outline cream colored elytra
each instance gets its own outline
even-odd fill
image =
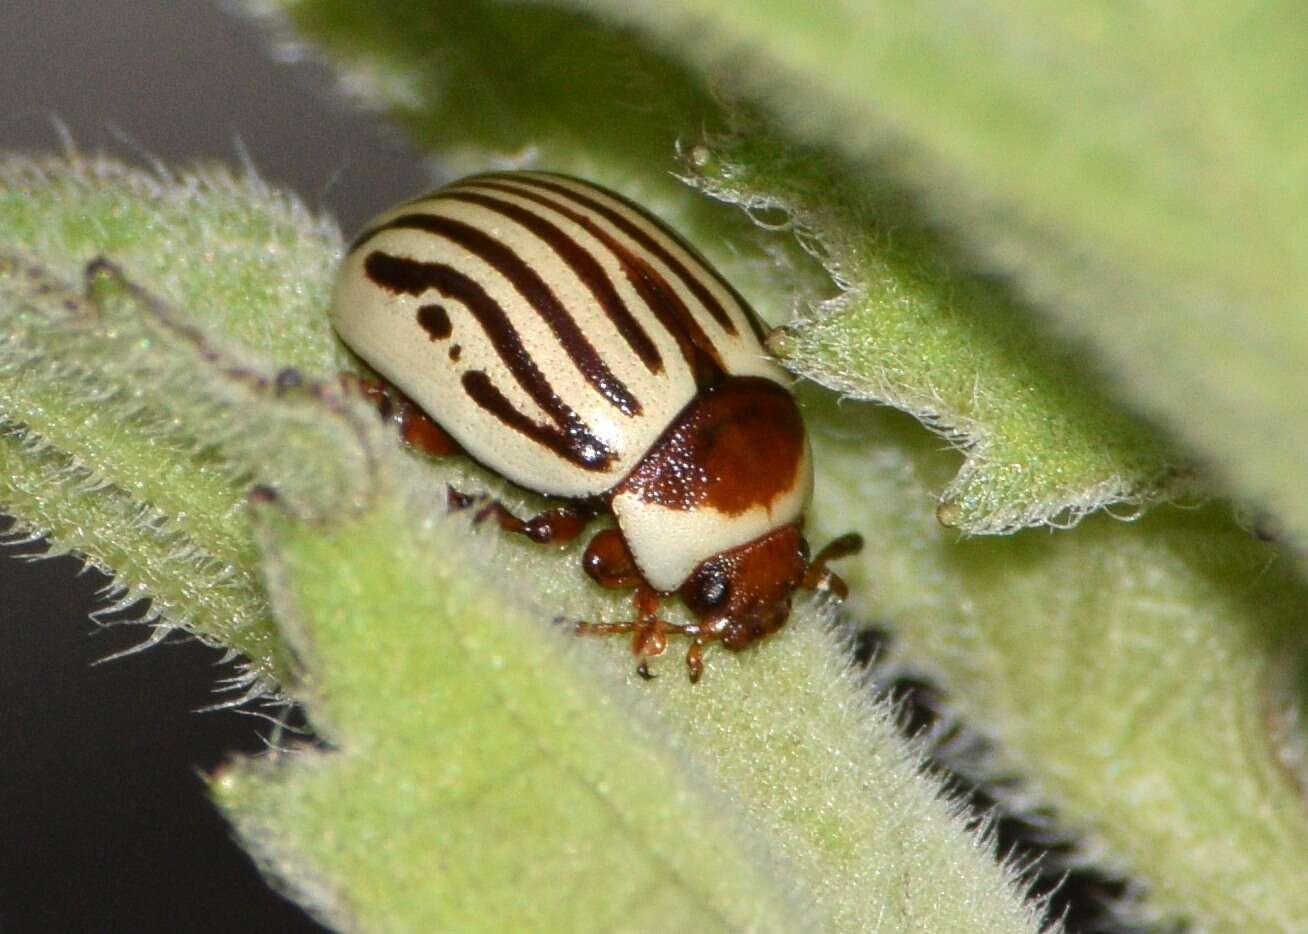
[[[504,173],[474,177],[381,214],[343,259],[330,316],[339,335],[362,359],[412,399],[479,462],[525,488],[561,498],[586,499],[613,492],[698,393],[686,327],[697,328],[726,376],[762,377],[786,388],[791,381],[761,346],[748,311],[730,288],[669,230],[620,198],[579,180],[543,173]],[[730,516],[706,504],[689,509],[668,508],[630,488],[615,491],[609,506],[648,585],[664,593],[677,590],[700,562],[802,519],[813,489],[811,459],[806,438],[794,482],[771,500]],[[561,437],[591,439],[611,455],[600,465],[578,463],[578,449],[558,450]],[[712,301],[735,327],[732,334],[715,317]],[[470,390],[469,374],[494,389]]]
[[[669,285],[710,339],[727,374],[760,376],[786,386],[791,381],[760,345],[739,302],[706,266],[663,228],[603,190],[570,178],[536,173],[515,173],[473,178],[380,215],[343,261],[330,314],[338,334],[359,356],[423,408],[477,460],[521,486],[549,495],[579,498],[605,493],[624,477],[696,393],[694,376],[675,338],[643,300],[618,257],[598,232],[640,259]],[[507,317],[527,354],[555,394],[615,456],[603,470],[586,470],[508,425],[470,398],[460,380],[467,372],[481,370],[517,411],[540,425],[555,425],[511,373],[476,318],[456,300],[433,292],[415,296],[387,291],[368,278],[363,265],[373,251],[454,268],[476,282]],[[612,373],[640,404],[640,414],[625,414],[586,381],[569,352],[527,296],[483,258],[443,236],[412,227],[384,229],[399,217],[418,213],[450,218],[479,229],[509,248],[543,280]],[[628,310],[657,348],[663,370],[652,373],[630,346],[604,308],[554,245],[497,210],[447,197],[455,193],[474,193],[530,211],[566,236],[596,261]],[[737,333],[726,332],[667,264],[586,201],[593,202],[620,215],[678,260],[729,314]],[[432,302],[443,305],[452,323],[452,335],[437,341],[417,323],[417,309]],[[461,347],[457,362],[448,357],[452,345]]]

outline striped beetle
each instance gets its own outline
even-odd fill
[[[572,540],[599,514],[610,514],[617,525],[595,535],[584,552],[583,569],[604,587],[634,590],[634,621],[575,624],[581,633],[631,633],[641,675],[649,677],[646,659],[664,652],[670,632],[691,638],[686,660],[692,683],[701,675],[703,647],[712,640],[738,651],[784,625],[797,587],[846,593],[826,563],[860,548],[858,535],[843,535],[812,560],[800,529],[813,484],[808,438],[785,373],[764,351],[759,321],[741,296],[685,241],[645,210],[605,189],[570,177],[534,172],[476,175],[383,213],[355,239],[341,266],[330,317],[341,339],[385,380],[354,380],[413,445],[433,455],[465,453],[522,488],[560,499],[561,506],[524,521],[493,501],[477,514],[541,543]],[[675,626],[657,615],[662,596],[679,594],[698,622]],[[451,507],[468,507],[474,499],[451,490]]]

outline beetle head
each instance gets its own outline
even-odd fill
[[[708,633],[714,634],[730,649],[739,650],[781,628],[789,616],[792,594],[801,582],[808,564],[808,550],[797,524],[790,523],[746,544],[715,555],[696,566],[679,591],[688,608],[697,616]]]

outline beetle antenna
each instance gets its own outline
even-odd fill
[[[843,600],[848,596],[848,588],[844,581],[826,566],[831,562],[859,553],[863,546],[863,537],[857,533],[848,533],[833,540],[820,550],[808,567],[800,586],[806,589],[822,592],[833,592]]]

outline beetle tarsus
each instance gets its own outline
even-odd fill
[[[602,623],[574,622],[574,631],[579,635],[597,635],[602,636],[633,633],[632,652],[640,659],[636,671],[644,680],[651,680],[655,677],[649,669],[648,660],[663,654],[667,647],[669,634],[687,635],[693,639],[685,657],[690,683],[697,683],[704,672],[703,653],[709,639],[704,636],[699,626],[692,624],[687,625],[673,624],[657,617],[652,619]]]
[[[697,684],[704,671],[703,657],[705,641],[701,638],[695,638],[687,651],[686,662],[690,684]]]
[[[573,624],[577,635],[597,635],[601,636],[627,633],[632,632],[638,624],[633,622],[619,622],[597,623],[578,621]]]
[[[667,647],[667,633],[671,627],[664,621],[657,618],[641,620],[636,627],[632,645],[633,654],[642,657],[651,657],[663,654]]]

